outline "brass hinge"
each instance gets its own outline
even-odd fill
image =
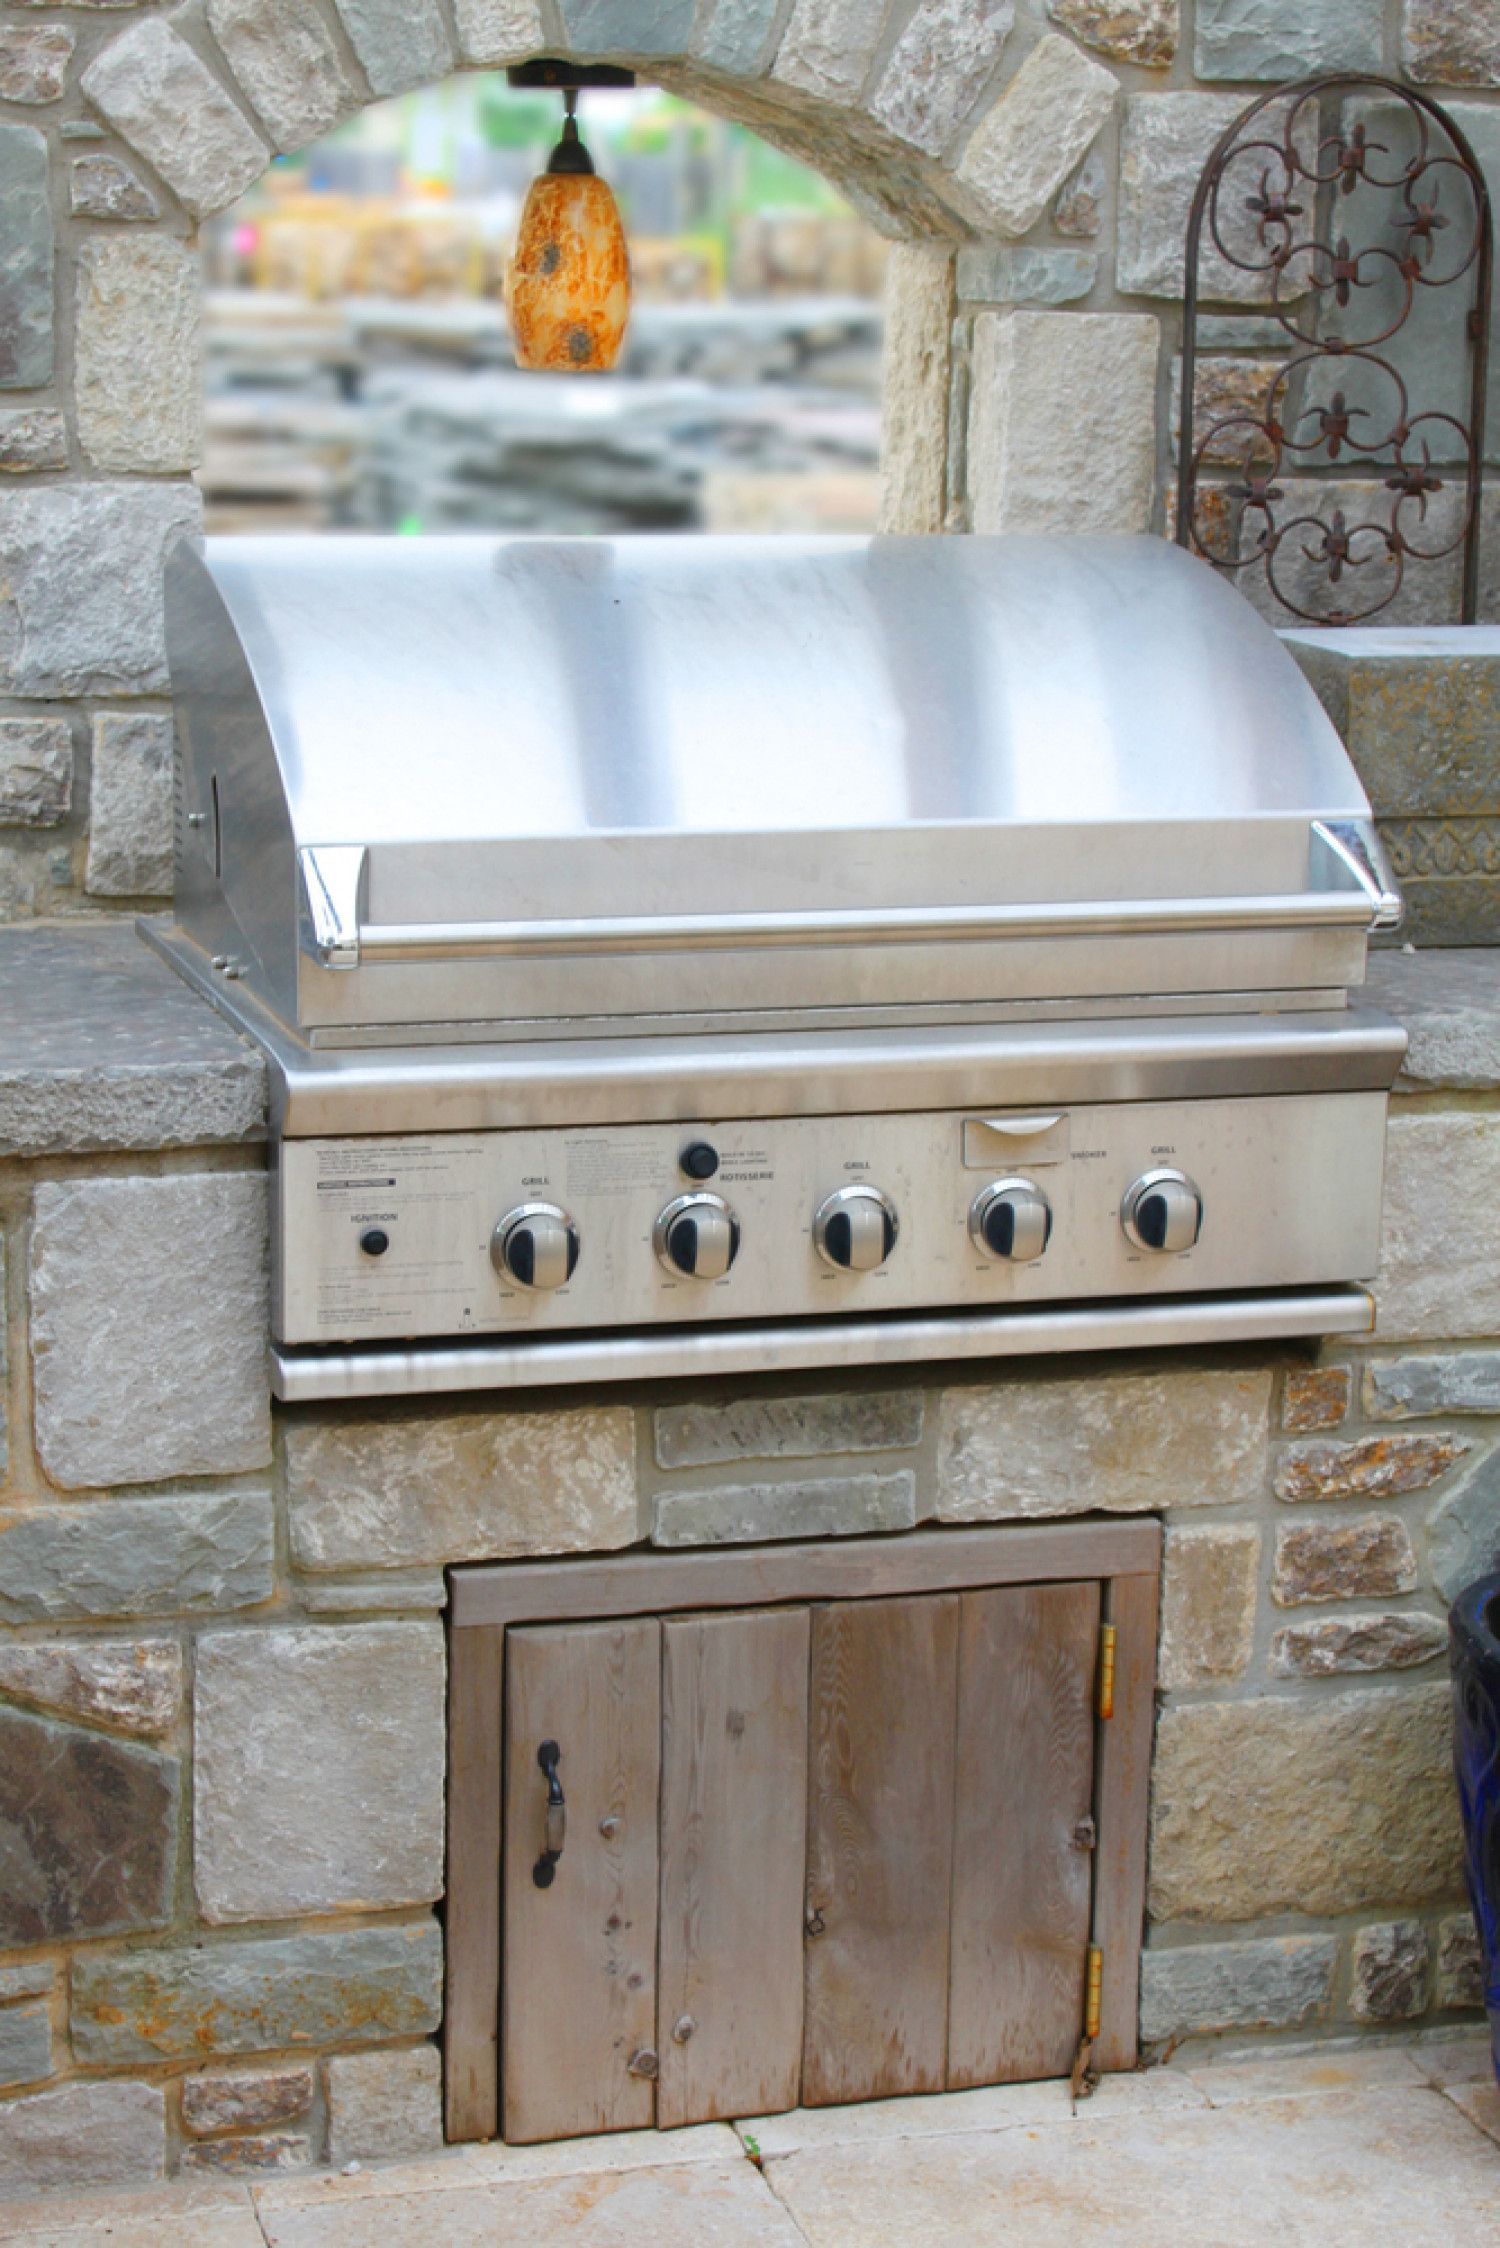
[[[1100,1720],[1110,1720],[1114,1715],[1117,1626],[1106,1621],[1100,1628],[1097,1668],[1096,1701],[1096,1714]]]
[[[1091,1944],[1087,1947],[1083,2028],[1070,2073],[1072,2099],[1076,2101],[1091,2094],[1098,2083],[1098,2073],[1093,2066],[1093,2051],[1100,2031],[1102,1980],[1102,1949],[1097,1945]]]

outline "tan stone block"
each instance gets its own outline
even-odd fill
[[[1437,1970],[1434,2003],[1441,2009],[1478,2008],[1484,2003],[1484,1961],[1472,1912],[1466,1910],[1443,1918],[1437,1925]]]
[[[1180,31],[1178,0],[1048,0],[1048,14],[1079,40],[1114,59],[1164,69],[1175,57]]]
[[[76,33],[60,25],[14,25],[0,28],[0,100],[30,105],[49,104],[61,98],[66,89],[68,70],[76,43]]]
[[[90,459],[100,468],[138,472],[184,471],[196,465],[201,445],[200,276],[197,258],[180,243],[156,233],[133,233],[87,238],[78,254],[75,328],[76,387],[79,440]]]
[[[973,198],[986,229],[1016,238],[1027,233],[1044,212],[1048,202],[1081,161],[1114,108],[1120,88],[1112,73],[1058,34],[1047,34],[1030,53],[972,134],[959,167],[958,180]]]
[[[1168,1529],[1165,1544],[1158,1684],[1167,1689],[1187,1688],[1242,1676],[1250,1659],[1254,1627],[1261,1534],[1253,1524]]]
[[[1160,330],[1150,315],[1017,310],[976,315],[968,428],[968,482],[973,529],[977,532],[1141,532],[1149,529],[1155,477],[1155,402]],[[1088,430],[1088,446],[1058,446],[1059,430]]]
[[[1196,1703],[1167,1708],[1159,1722],[1153,1779],[1150,1910],[1153,1919],[1225,1923],[1254,1921],[1280,1912],[1314,1915],[1447,1901],[1459,1893],[1462,1880],[1458,1814],[1451,1774],[1451,1700],[1446,1683],[1426,1683],[1396,1691],[1362,1691],[1298,1701],[1275,1697],[1224,1704]]]
[[[300,1566],[311,1571],[407,1567],[545,1553],[610,1550],[632,1543],[639,1536],[633,1414],[627,1406],[594,1409],[410,1414],[383,1419],[288,1422],[286,1448],[293,1553]]]
[[[1374,1288],[1380,1338],[1459,1337],[1500,1333],[1500,1258],[1495,1251],[1495,1228],[1478,1221],[1479,1214],[1500,1211],[1500,1116],[1476,1110],[1403,1114],[1399,1102],[1388,1126],[1381,1261]]]
[[[182,2117],[185,2128],[194,2135],[205,2136],[232,2130],[261,2130],[299,2118],[311,2108],[315,2087],[311,2067],[299,2066],[254,2071],[206,2074],[185,2079],[182,2086]]]
[[[1445,1435],[1398,1435],[1363,1439],[1350,1443],[1314,1442],[1285,1448],[1276,1463],[1273,1484],[1277,1498],[1297,1504],[1349,1498],[1386,1499],[1428,1488],[1473,1448],[1466,1439]]]
[[[1253,1502],[1263,1496],[1272,1374],[1268,1368],[1103,1373],[1097,1367],[1084,1374],[1038,1379],[1033,1373],[946,1392],[941,1401],[937,1443],[938,1517],[947,1520],[981,1520]]]
[[[1271,1597],[1283,1608],[1338,1599],[1387,1598],[1415,1590],[1419,1580],[1416,1559],[1405,1523],[1395,1516],[1369,1516],[1351,1522],[1294,1524],[1277,1530]]]
[[[1282,1425],[1289,1431],[1304,1433],[1337,1425],[1347,1414],[1351,1388],[1351,1373],[1348,1367],[1314,1367],[1294,1369],[1287,1374],[1283,1391]]]
[[[950,381],[954,261],[952,250],[927,244],[896,243],[891,249],[886,271],[886,321],[882,367],[881,490],[879,529],[886,533],[934,533],[942,530],[946,506],[948,403]]]
[[[1350,1617],[1325,1617],[1279,1629],[1273,1637],[1270,1664],[1273,1677],[1312,1677],[1400,1670],[1421,1666],[1436,1659],[1447,1649],[1447,1629],[1442,1621],[1419,1610],[1400,1610]]]

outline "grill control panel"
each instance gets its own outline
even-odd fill
[[[653,1326],[657,1324],[1113,1298],[1368,1279],[1376,1264],[1385,1103],[1382,1093],[1323,1094],[1020,1112],[920,1112],[283,1141],[277,1178],[277,1340],[289,1344]]]

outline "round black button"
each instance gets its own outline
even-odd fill
[[[359,1240],[359,1248],[369,1257],[378,1257],[386,1253],[390,1245],[389,1235],[381,1228],[370,1228],[362,1233]]]
[[[712,1145],[701,1141],[690,1144],[682,1153],[679,1159],[682,1171],[689,1177],[698,1181],[704,1181],[714,1176],[719,1167],[719,1154]]]

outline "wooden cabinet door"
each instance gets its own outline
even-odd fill
[[[686,1617],[663,1624],[661,1855],[657,2120],[661,2127],[775,2112],[797,2105],[803,2029],[803,1939],[809,1619],[805,1608]]]
[[[1067,2074],[1079,2040],[1091,1909],[1090,1822],[1094,1763],[1093,1689],[1100,1614],[1100,1587],[1084,1583],[1006,1587],[966,1594],[961,1598],[947,2083],[957,2087]]]
[[[954,1808],[954,1739],[959,1603],[953,1595],[833,1603],[813,1610],[810,1705],[806,1982],[802,2102],[813,2106],[943,2089],[946,2079],[949,1914]]]
[[[514,2143],[649,2126],[654,2121],[660,1738],[660,1624],[653,1619],[512,1629],[506,1639],[501,2052],[504,2138]],[[560,1750],[556,1773],[566,1800],[566,1838],[550,1884],[540,1887],[534,1875],[546,1844],[547,1784],[537,1752],[549,1740]]]

